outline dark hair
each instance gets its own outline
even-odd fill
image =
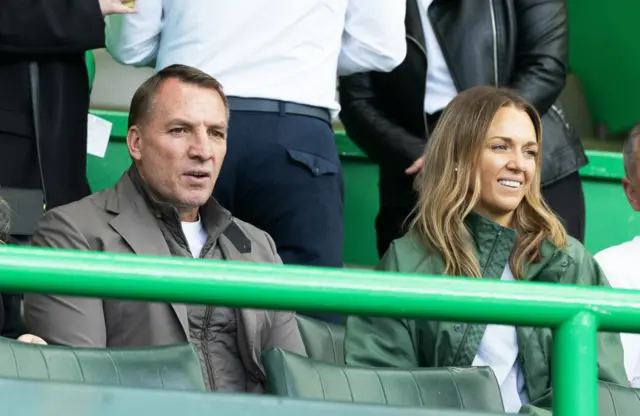
[[[623,147],[623,160],[625,172],[628,178],[635,181],[636,173],[636,157],[637,159],[636,153],[638,150],[638,142],[640,139],[640,122],[634,126],[634,128],[630,131],[629,135],[625,141]]]
[[[164,82],[169,79],[177,79],[185,83],[217,91],[220,96],[228,113],[229,108],[227,98],[223,91],[222,85],[213,77],[206,73],[196,68],[184,65],[174,64],[163,69],[155,74],[144,82],[136,91],[132,99],[129,112],[128,125],[129,128],[134,125],[139,125],[150,113],[153,106],[156,94]]]

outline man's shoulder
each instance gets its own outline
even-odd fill
[[[637,237],[632,240],[604,249],[597,253],[594,257],[601,265],[613,262],[617,263],[634,258],[633,255],[640,256],[640,237]]]
[[[45,224],[49,226],[54,226],[59,223],[62,227],[64,223],[72,224],[80,230],[95,227],[108,220],[107,211],[105,207],[105,196],[111,189],[107,189],[97,193],[92,194],[84,198],[74,202],[51,209],[44,214],[40,220],[39,227]]]

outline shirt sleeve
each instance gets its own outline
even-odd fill
[[[342,45],[338,65],[338,75],[342,76],[355,73],[372,71],[389,72],[402,63],[406,55],[405,25],[404,21],[406,10],[406,5],[404,1],[392,0],[349,0],[345,21],[345,26],[342,38]]]
[[[106,17],[106,48],[110,55],[119,63],[139,67],[154,66],[158,51],[163,20],[163,8],[161,0],[136,0],[137,13],[122,15],[111,15]]]

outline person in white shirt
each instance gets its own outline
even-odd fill
[[[640,289],[640,262],[636,259],[640,258],[640,235],[629,241],[603,250],[596,254],[595,258],[604,272],[612,287],[624,289]],[[639,150],[640,140],[640,122],[631,132],[624,145],[623,152],[624,165],[626,177],[622,179],[623,188],[629,202],[634,211],[640,212],[640,154]],[[640,335],[622,333],[621,338],[624,351],[624,359],[625,367],[629,381],[633,387],[640,388]]]
[[[336,76],[368,71],[391,71],[404,60],[406,49],[404,24],[405,4],[397,0],[242,0],[136,0],[137,15],[107,19],[106,42],[108,52],[120,63],[137,66],[151,66],[158,70],[175,63],[196,67],[216,77],[224,87],[229,99],[231,118],[228,153],[215,192],[216,199],[240,218],[256,225],[272,234],[284,263],[337,267],[342,267],[343,225],[343,187],[341,169],[332,129],[332,117],[340,110],[336,100]]]

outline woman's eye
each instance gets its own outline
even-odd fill
[[[507,146],[505,145],[493,145],[492,148],[494,150],[507,150]]]
[[[538,152],[537,150],[527,150],[526,153],[530,156],[534,157],[537,156]]]

